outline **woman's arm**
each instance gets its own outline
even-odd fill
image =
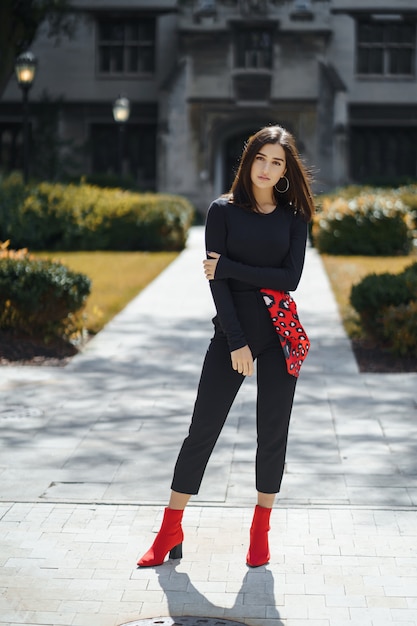
[[[260,288],[266,288],[284,291],[294,291],[297,287],[301,276],[304,263],[307,235],[307,225],[302,219],[297,219],[292,232],[290,242],[290,249],[281,267],[277,268],[273,267],[256,267],[233,261],[223,254],[218,258],[210,265],[206,265],[206,269],[210,271],[214,270],[215,283],[218,279],[226,279],[230,278],[242,281],[253,285]],[[219,251],[212,247],[207,249],[219,253]]]
[[[222,279],[210,280],[210,287],[221,327],[227,338],[229,348],[231,352],[239,349],[247,345],[247,341],[245,337],[238,318],[232,296],[227,279]],[[222,254],[227,254],[226,240],[227,238],[227,229],[225,217],[225,208],[213,202],[209,208],[206,220],[206,228],[205,232],[206,250],[215,250]]]

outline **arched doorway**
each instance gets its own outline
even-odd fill
[[[252,135],[265,126],[280,123],[278,115],[273,112],[269,115],[265,115],[260,113],[257,115],[253,113],[251,117],[246,114],[240,118],[236,119],[236,111],[226,122],[224,118],[219,123],[214,122],[211,129],[213,139],[211,144],[213,152],[214,174],[213,190],[216,197],[229,190],[236,174],[240,158],[245,144]],[[281,124],[287,128],[292,132],[292,124]]]

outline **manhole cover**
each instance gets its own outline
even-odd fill
[[[39,409],[22,405],[11,405],[0,408],[0,419],[22,419],[29,418],[38,417],[42,416],[42,411]]]
[[[232,621],[221,618],[197,617],[160,617],[156,618],[146,619],[126,623],[119,626],[246,626],[243,622]]]

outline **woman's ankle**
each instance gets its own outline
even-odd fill
[[[168,507],[173,510],[184,510],[191,496],[192,495],[173,491],[172,490],[169,502]]]
[[[258,492],[257,503],[257,505],[261,507],[262,508],[272,509],[273,507],[274,502],[276,494],[275,493],[271,494],[268,493]]]

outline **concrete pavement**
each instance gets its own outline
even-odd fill
[[[200,495],[192,500],[184,515],[184,559],[152,569],[135,569],[136,558],[149,547],[161,518],[179,445],[186,434],[214,310],[201,262],[204,255],[203,228],[194,227],[185,251],[78,355],[65,368],[7,367],[0,368],[0,624],[114,625],[162,616],[199,615],[239,621],[250,626],[320,626],[417,624],[417,443],[417,374],[360,374],[345,333],[319,256],[309,247],[303,279],[295,295],[301,319],[313,343],[297,386],[283,486],[272,517],[270,566],[249,571],[244,562],[254,499],[255,379],[248,379],[242,387],[206,472]]]

